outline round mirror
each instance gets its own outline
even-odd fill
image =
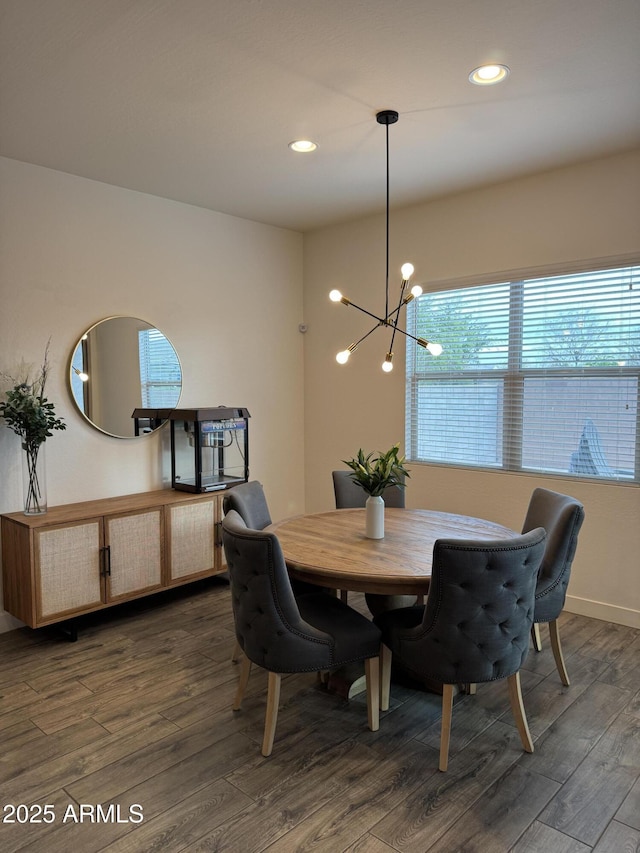
[[[91,326],[78,342],[71,356],[69,378],[72,397],[83,416],[97,429],[114,437],[131,438],[151,432],[165,422],[161,417],[147,417],[133,416],[134,410],[145,409],[158,410],[175,408],[179,402],[182,386],[182,371],[176,351],[164,334],[145,321],[130,317],[110,317]]]

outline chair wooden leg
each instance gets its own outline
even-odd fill
[[[380,651],[380,710],[385,711],[389,709],[390,699],[390,680],[391,674],[392,652],[386,645],[382,644]]]
[[[524,750],[529,753],[533,753],[534,748],[525,712],[522,696],[519,671],[507,678],[508,683],[509,695],[512,712],[520,735]]]
[[[269,672],[268,677],[268,686],[267,705],[262,750],[262,755],[266,757],[270,755],[272,751],[277,720],[280,695],[281,679],[281,675],[277,673]]]
[[[379,727],[380,691],[380,660],[378,656],[374,658],[365,659],[365,669],[367,700],[367,704],[368,726],[371,731],[378,731]]]
[[[560,639],[559,628],[557,620],[553,620],[549,624],[550,642],[556,666],[562,682],[566,686],[570,686],[570,680],[566,669]]]
[[[233,705],[233,710],[236,711],[240,709],[249,678],[251,669],[251,662],[247,656],[243,654],[237,689]]]
[[[443,684],[441,734],[440,745],[439,770],[443,772],[447,771],[449,750],[453,703],[454,685],[450,684]]]
[[[231,660],[232,663],[237,663],[238,659],[242,651],[239,643],[236,639],[235,641],[234,646],[232,653]]]
[[[542,648],[540,632],[539,623],[533,623],[531,630],[531,636],[534,648],[536,652],[541,652]]]

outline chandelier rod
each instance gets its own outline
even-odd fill
[[[390,256],[389,248],[390,242],[390,166],[389,143],[389,125],[397,122],[400,114],[394,110],[382,110],[376,114],[376,119],[379,124],[384,124],[386,128],[386,253],[385,276],[385,316],[389,316],[389,278]]]
[[[387,121],[386,126],[386,258],[385,281],[385,317],[389,315],[389,269],[390,259],[389,255],[390,235],[390,176],[389,143],[389,124]]]

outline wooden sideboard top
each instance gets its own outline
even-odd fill
[[[57,524],[62,524],[98,516],[136,511],[160,506],[192,502],[196,500],[215,500],[223,495],[224,491],[198,494],[167,489],[158,490],[49,507],[47,512],[41,515],[26,515],[21,511],[3,514],[1,519],[7,519],[31,529],[41,528]]]

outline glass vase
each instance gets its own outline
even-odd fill
[[[46,471],[45,466],[45,443],[35,443],[27,441],[22,444],[23,452],[22,461],[23,479],[24,515],[37,515],[47,513]]]

